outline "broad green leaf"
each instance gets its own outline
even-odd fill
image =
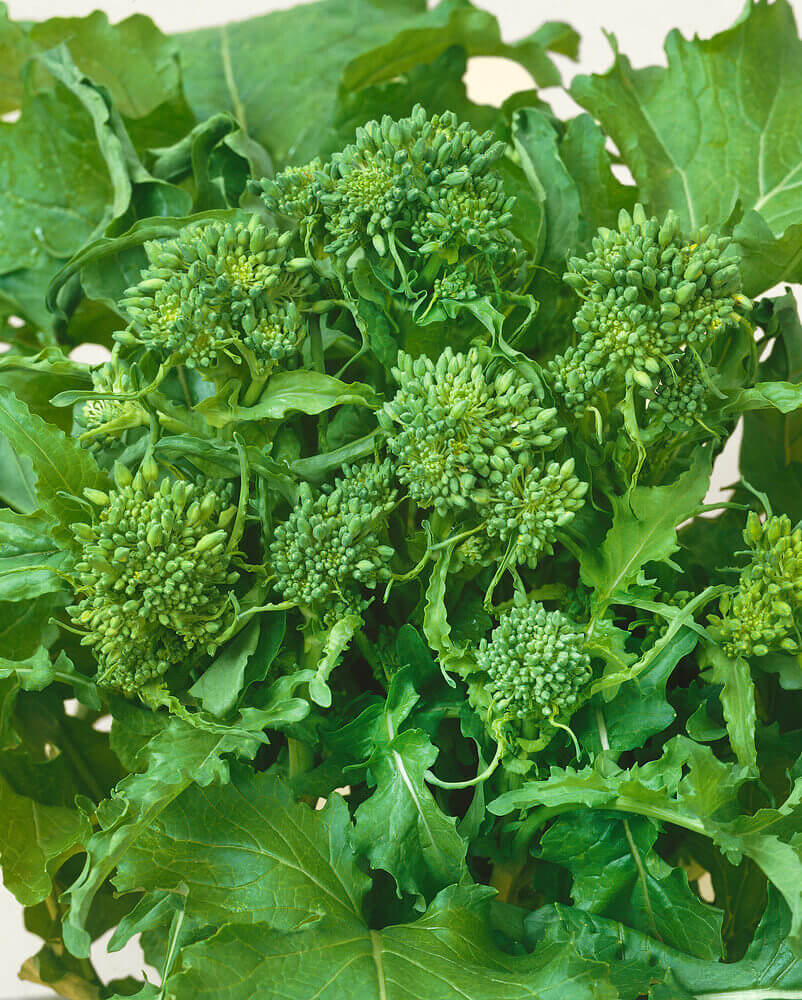
[[[686,40],[676,30],[666,38],[667,68],[633,69],[629,60],[617,52],[614,66],[605,76],[579,76],[570,89],[577,102],[592,112],[618,146],[651,209],[661,214],[672,208],[679,212],[684,224],[691,229],[707,224],[722,227],[737,209],[759,213],[765,223],[764,237],[755,244],[756,221],[744,220],[749,239],[744,242],[749,294],[756,295],[782,280],[802,280],[802,168],[798,151],[802,145],[802,128],[797,111],[802,94],[802,48],[790,3],[784,0],[772,4],[749,1],[745,13],[736,26],[709,39]],[[770,268],[758,267],[761,257],[770,259]]]
[[[546,232],[537,242],[543,246],[543,259],[549,264],[561,266],[567,253],[578,245],[579,239],[580,215],[580,199],[576,184],[560,157],[556,129],[544,112],[534,109],[523,109],[514,113],[512,125],[512,140],[527,179],[544,211],[541,222]]]
[[[394,876],[399,890],[430,895],[450,884],[462,881],[467,875],[465,860],[467,845],[457,832],[455,819],[442,812],[426,783],[424,775],[437,759],[438,752],[424,732],[416,729],[399,730],[419,697],[412,686],[411,669],[405,667],[393,677],[383,711],[375,719],[372,731],[366,734],[370,756],[367,762],[369,779],[376,789],[356,810],[355,849],[367,856],[373,867],[384,869]]]
[[[22,601],[48,593],[64,590],[68,584],[54,571],[67,569],[70,562],[69,556],[55,544],[51,536],[49,521],[37,515],[20,515],[8,510],[0,510],[0,601]]]
[[[576,907],[567,907],[557,904],[526,918],[535,939],[571,945],[588,958],[600,962],[610,962],[614,981],[618,972],[625,974],[635,986],[625,996],[636,996],[657,982],[666,982],[669,987],[665,992],[656,990],[652,995],[657,1000],[795,1000],[802,994],[802,964],[789,945],[788,933],[790,921],[787,909],[776,893],[771,893],[764,915],[745,956],[739,961],[731,963],[705,961],[663,945],[641,933]]]
[[[68,997],[72,1000],[101,1000],[103,994],[93,970],[88,969],[86,963],[66,953],[60,945],[45,944],[38,952],[23,963],[18,974],[21,980],[43,986],[54,995]]]
[[[22,68],[35,49],[22,27],[9,18],[7,5],[3,2],[0,6],[0,115],[17,110],[20,106],[23,96]]]
[[[802,778],[795,782],[786,800],[776,808],[762,808],[753,815],[743,815],[737,793],[747,775],[746,770],[719,762],[710,750],[679,735],[666,744],[661,759],[625,771],[615,766],[607,753],[598,756],[594,765],[580,770],[552,768],[548,780],[527,783],[520,789],[504,793],[487,807],[493,814],[502,815],[516,809],[546,806],[568,811],[579,808],[603,808],[643,816],[706,836],[735,863],[745,855],[754,860],[783,896],[792,913],[791,935],[795,948],[802,948],[802,847],[797,837],[802,797]]]
[[[433,10],[407,9],[360,0],[327,0],[323,3],[300,5],[291,10],[274,12],[254,19],[177,36],[185,95],[199,120],[227,109],[236,117],[242,127],[268,150],[278,164],[305,161],[319,153],[318,140],[334,116],[339,88],[347,92],[390,81],[422,64],[430,63],[452,46],[462,46],[469,55],[496,55],[518,60],[545,86],[559,84],[559,75],[547,54],[548,46],[574,55],[576,35],[564,26],[547,26],[516,45],[503,44],[495,18],[462,0],[446,0]]]
[[[705,645],[705,654],[702,662],[710,666],[709,679],[712,683],[722,685],[721,700],[729,740],[734,754],[740,765],[748,770],[754,776],[758,776],[758,766],[755,742],[755,730],[757,719],[754,685],[749,664],[742,656],[732,660],[719,647],[712,644]]]
[[[128,776],[116,787],[111,798],[102,803],[98,809],[99,829],[86,844],[87,858],[83,871],[65,895],[69,910],[64,922],[64,941],[70,951],[78,957],[87,957],[91,940],[85,926],[92,902],[108,876],[167,807],[193,783],[203,786],[228,780],[229,771],[223,755],[234,750],[253,754],[259,745],[254,739],[249,747],[235,731],[228,737],[194,728],[177,718],[172,718],[167,726],[152,738],[139,758],[142,771]]]
[[[678,549],[676,527],[694,513],[707,491],[710,477],[711,454],[701,449],[695,453],[690,468],[669,486],[637,487],[624,496],[613,498],[613,522],[600,548],[584,548],[579,555],[582,582],[594,589],[593,604],[600,616],[609,605],[617,592],[624,592],[636,579],[642,567],[649,562],[666,560]]]
[[[773,408],[784,414],[792,413],[802,407],[802,385],[785,382],[761,382],[749,388],[744,389],[737,393],[734,398],[727,403],[727,410],[737,414],[752,410]]]
[[[676,712],[666,698],[666,685],[672,673],[682,658],[690,654],[697,645],[698,637],[691,629],[682,627],[670,643],[663,648],[642,673],[622,685],[615,698],[605,705],[596,697],[575,718],[572,725],[581,743],[590,753],[595,754],[603,749],[598,727],[603,726],[609,748],[618,753],[642,747],[649,738],[666,729],[676,717]],[[628,654],[615,662],[609,656],[605,658],[609,667],[617,672],[628,670],[635,658]],[[595,646],[595,652],[601,654],[600,646]]]
[[[25,660],[11,660],[0,657],[0,680],[14,678],[22,691],[41,691],[55,681],[72,686],[76,696],[83,704],[100,711],[101,705],[94,683],[88,678],[78,672],[73,663],[64,651],[60,651],[54,662],[46,649],[40,646],[32,656]]]
[[[272,376],[258,402],[252,406],[242,406],[220,400],[220,394],[200,403],[196,408],[212,427],[224,427],[232,423],[250,421],[279,420],[296,413],[319,414],[336,406],[349,404],[375,407],[379,406],[379,397],[370,386],[360,383],[346,383],[329,375],[309,370],[298,370],[278,373]],[[239,391],[239,382],[231,386],[232,391]]]
[[[63,609],[68,600],[64,592],[43,595],[25,602],[0,602],[0,647],[9,658],[19,660],[33,655],[40,646],[49,647],[58,635],[58,627],[51,623],[52,616]]]
[[[621,183],[611,169],[611,156],[607,149],[605,135],[590,115],[580,114],[568,122],[559,145],[560,158],[574,181],[580,201],[580,223],[578,241],[571,249],[575,251],[587,246],[599,227],[616,228],[621,208],[631,209],[636,199],[636,188]]]
[[[654,849],[657,832],[656,824],[642,817],[623,819],[615,814],[591,811],[557,821],[542,838],[540,856],[571,871],[573,878],[571,895],[575,905],[590,912],[616,919],[671,947],[700,958],[715,960],[721,958],[721,931],[723,914],[700,900],[690,889],[685,872],[662,861]]]
[[[33,905],[48,897],[52,890],[52,875],[68,857],[80,850],[91,832],[90,824],[84,815],[76,810],[42,805],[27,797],[16,794],[4,778],[0,776],[0,861],[5,885],[23,905]]]
[[[64,47],[42,58],[50,71],[58,76],[50,90],[34,93],[29,75],[20,119],[12,124],[0,122],[0,136],[4,154],[0,162],[0,186],[15,193],[0,204],[0,292],[21,305],[20,313],[46,327],[52,325],[43,309],[43,301],[48,282],[62,261],[72,255],[84,241],[98,235],[114,217],[122,214],[127,208],[132,193],[125,150],[109,108],[101,92],[80,76]]]
[[[18,454],[30,460],[37,478],[37,494],[42,507],[57,523],[52,529],[53,537],[64,548],[72,543],[72,536],[68,529],[70,524],[86,517],[80,503],[71,497],[81,498],[86,487],[101,490],[108,485],[106,476],[100,469],[93,457],[75,441],[69,438],[59,429],[31,413],[25,404],[6,391],[0,391],[0,433]]]
[[[121,889],[144,886],[155,893],[164,888],[187,892],[187,916],[221,926],[211,937],[182,950],[182,971],[169,979],[168,990],[178,999],[210,995],[223,1000],[358,997],[362,1000],[407,1000],[411,995],[449,1000],[517,1000],[525,995],[551,1000],[614,1000],[603,963],[578,963],[573,947],[545,946],[532,955],[508,956],[494,942],[484,913],[489,890],[482,887],[453,887],[440,894],[423,917],[412,923],[370,930],[361,910],[370,883],[356,862],[347,807],[341,796],[333,795],[322,812],[293,801],[283,781],[271,775],[233,768],[231,785],[187,790],[129,852],[116,880]]]
[[[95,82],[107,88],[120,113],[126,117],[141,118],[153,112],[159,105],[175,96],[179,90],[179,76],[176,44],[161,33],[147,15],[135,14],[111,26],[104,12],[97,10],[85,17],[62,18],[56,17],[33,25],[28,36],[32,44],[43,51],[65,42],[73,59],[80,70]]]
[[[205,710],[220,717],[227,715],[236,706],[247,684],[264,679],[279,650],[285,631],[285,615],[280,612],[265,614],[252,619],[240,633],[225,646],[191,689],[191,693],[200,700]]]
[[[0,436],[0,500],[23,514],[30,514],[38,508],[35,486],[36,479],[30,459],[18,452],[7,438]]]
[[[340,796],[332,796],[321,818],[311,808],[294,803],[285,785],[273,776],[255,774],[249,767],[232,768],[230,785],[190,788],[149,830],[145,830],[122,859],[113,882],[119,891],[167,889],[178,890],[183,883],[188,889],[187,913],[214,924],[268,924],[277,931],[294,932],[325,918],[348,924],[361,919],[361,902],[370,880],[360,870],[350,843],[350,824],[346,805]],[[204,870],[218,873],[210,881]],[[195,841],[200,833],[202,846]]]

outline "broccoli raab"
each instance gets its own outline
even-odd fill
[[[378,1000],[539,997],[567,1000],[801,999],[802,883],[802,330],[793,296],[766,292],[800,275],[799,90],[785,0],[751,2],[732,32],[711,41],[671,40],[668,69],[636,70],[620,56],[609,75],[580,78],[571,92],[589,112],[563,122],[530,90],[495,108],[474,104],[463,81],[469,55],[517,58],[542,88],[557,82],[549,49],[570,57],[576,41],[566,25],[548,24],[520,45],[509,45],[468,1],[329,0],[194,37],[149,38],[141,18],[110,26],[98,16],[32,27],[3,22],[2,46],[19,31],[33,60],[17,88],[3,76],[1,115],[23,100],[21,124],[3,121],[5,267],[0,259],[0,310],[8,352],[0,357],[0,818],[0,864],[47,940],[24,974],[66,997]],[[90,940],[121,914],[133,899],[112,946],[136,932],[162,984],[104,983],[90,970]],[[95,86],[87,59],[100,37],[122,64]],[[21,188],[10,176],[41,149],[50,169]],[[72,350],[87,341],[105,348],[102,364],[84,365]],[[70,150],[95,151],[75,172]],[[709,872],[716,900],[696,885]]]
[[[241,575],[232,567],[232,529],[238,508],[230,504],[225,491],[205,490],[183,480],[161,479],[154,459],[147,457],[134,477],[123,464],[114,465],[115,488],[108,493],[90,489],[85,494],[97,512],[90,523],[78,522],[72,529],[82,552],[76,567],[78,604],[68,609],[75,625],[86,633],[81,642],[94,647],[98,662],[98,682],[131,695],[160,680],[171,666],[186,665],[194,656],[214,653],[234,614],[229,592]]]
[[[773,651],[798,653],[802,647],[802,525],[793,526],[787,516],[769,516],[763,522],[753,510],[749,515],[743,538],[748,547],[749,562],[742,572],[736,588],[721,599],[721,616],[711,618],[724,649],[732,656],[764,656]]]

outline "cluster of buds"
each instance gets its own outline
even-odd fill
[[[515,199],[506,195],[500,176],[492,169],[506,148],[490,131],[480,134],[449,111],[428,117],[422,106],[416,106],[409,117],[395,120],[387,116],[356,129],[356,140],[323,164],[315,161],[302,168],[293,167],[259,185],[265,204],[272,211],[293,219],[299,226],[308,250],[314,233],[320,250],[351,265],[366,255],[383,262],[391,272],[400,267],[407,292],[417,299],[423,289],[430,291],[433,280],[461,263],[471,271],[470,280],[462,282],[463,294],[489,281],[488,262],[498,269],[513,258],[516,246],[508,229]],[[414,293],[405,280],[413,272],[417,284]]]
[[[751,301],[741,294],[741,277],[730,239],[702,230],[690,242],[682,237],[678,217],[670,211],[662,223],[656,218],[648,218],[639,204],[632,215],[622,210],[618,230],[600,229],[586,258],[571,257],[564,279],[584,300],[573,321],[579,342],[549,364],[549,375],[554,390],[566,406],[580,416],[599,394],[621,394],[632,386],[650,394],[661,375],[668,380],[671,357],[679,357],[686,347],[709,343],[717,333],[738,321],[739,315],[751,311]]]
[[[152,241],[144,244],[150,265],[143,270],[140,282],[127,290],[120,304],[131,321],[131,329],[117,338],[122,342],[140,342],[164,356],[170,356],[202,371],[214,370],[226,360],[248,364],[253,378],[264,378],[275,366],[289,364],[296,357],[307,330],[303,311],[309,307],[317,285],[303,261],[291,257],[293,234],[269,230],[254,215],[248,224],[210,222],[187,226],[174,240]]]
[[[505,612],[488,640],[481,640],[476,655],[477,666],[487,675],[483,690],[491,697],[492,712],[496,715],[507,715],[517,720],[525,733],[549,719],[569,717],[578,706],[582,692],[592,677],[590,658],[585,646],[585,635],[580,626],[558,611],[548,612],[539,602],[530,602]]]
[[[379,464],[371,461],[358,466],[344,466],[343,475],[315,495],[308,483],[302,484],[300,498],[287,520],[276,527],[270,549],[270,556],[276,587],[284,599],[297,605],[308,618],[332,624],[347,613],[358,613],[369,604],[364,593],[390,578],[389,563],[394,553],[393,548],[385,543],[387,520],[396,503],[391,464],[387,461]]]
[[[750,512],[743,537],[749,548],[750,562],[742,571],[735,593],[723,595],[720,604],[720,616],[711,616],[711,628],[729,656],[764,656],[771,652],[799,653],[802,647],[802,526],[793,527],[787,515],[767,517],[763,523],[755,512]]]
[[[96,448],[99,438],[118,436],[131,429],[148,424],[148,413],[138,400],[126,397],[134,396],[135,389],[129,374],[116,359],[98,366],[91,373],[93,388],[99,397],[86,400],[76,411],[76,421],[84,430],[81,436],[82,441],[91,442]]]
[[[95,512],[90,523],[76,523],[72,529],[83,554],[75,567],[77,603],[68,609],[75,625],[85,633],[82,643],[93,647],[99,664],[98,682],[133,696],[145,686],[158,682],[172,665],[186,663],[191,652],[212,655],[234,614],[229,594],[239,575],[232,567],[231,529],[238,509],[230,503],[230,490],[205,489],[183,480],[159,479],[157,463],[148,455],[135,476],[120,462],[114,466],[115,489],[108,493],[90,489],[84,491]]]
[[[488,545],[476,539],[455,553],[459,564],[485,563],[499,557],[499,543],[508,563],[525,562],[534,567],[541,552],[550,550],[558,529],[569,523],[583,503],[587,486],[575,476],[573,460],[544,462],[544,454],[555,450],[567,432],[556,423],[556,409],[541,407],[533,398],[535,387],[510,368],[492,377],[487,373],[491,355],[487,348],[473,348],[465,355],[447,348],[435,362],[424,356],[414,359],[402,352],[393,373],[400,389],[379,415],[380,425],[387,435],[387,448],[397,461],[397,475],[419,508],[433,508],[439,516],[473,519],[495,543]]]

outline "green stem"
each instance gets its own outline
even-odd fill
[[[427,770],[424,776],[429,783],[441,788],[448,790],[457,790],[472,787],[480,784],[489,778],[496,770],[502,758],[504,750],[503,745],[500,741],[496,748],[496,752],[494,757],[490,764],[479,774],[475,778],[458,782],[452,782],[444,781],[436,777],[431,771]]]
[[[262,377],[253,378],[244,395],[242,403],[243,406],[252,406],[257,402],[261,395],[268,380],[269,376],[260,376]]]
[[[299,740],[292,737],[288,737],[289,769],[289,776],[291,780],[300,776],[309,771],[312,767],[314,763],[314,750],[306,744]]]

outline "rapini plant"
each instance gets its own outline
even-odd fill
[[[0,564],[0,868],[43,944],[21,975],[75,1000],[352,1000],[792,1000],[802,993],[802,329],[791,285],[802,280],[802,198],[800,192],[802,49],[787,0],[751,0],[736,25],[710,41],[669,36],[668,67],[637,70],[619,53],[607,75],[576,78],[570,92],[586,112],[562,122],[542,99],[561,80],[552,54],[575,58],[578,38],[569,26],[550,22],[518,44],[502,43],[494,18],[464,0],[323,0],[240,24],[167,38],[140,15],[112,27],[103,15],[16,25],[0,10],[3,88],[0,162],[5,189],[0,224]],[[496,108],[475,104],[462,84],[468,57],[515,58],[537,84]],[[111,951],[138,935],[148,973],[107,982],[95,968],[93,942],[110,931]]]

